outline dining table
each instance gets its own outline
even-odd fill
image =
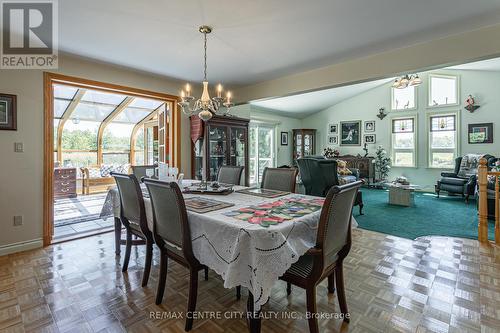
[[[316,203],[323,198],[292,193],[285,193],[281,196],[272,198],[259,196],[240,192],[246,187],[234,185],[232,193],[224,195],[182,193],[185,200],[198,197],[230,204],[229,207],[202,213],[188,209],[187,213],[191,236],[193,253],[197,260],[221,276],[225,288],[246,287],[249,292],[247,307],[248,313],[258,313],[263,305],[268,301],[273,286],[284,273],[303,255],[316,244],[317,230],[321,212],[321,206],[307,214],[283,220],[274,224],[258,223],[258,219],[238,219],[238,212],[260,205],[270,205],[289,200],[314,200]],[[101,214],[101,218],[115,217],[115,228],[116,254],[120,253],[121,234],[122,226],[120,222],[120,202],[118,190],[116,186],[109,188]],[[153,213],[146,187],[141,183],[148,225],[152,227]],[[260,332],[260,316],[255,316],[249,320],[250,332]],[[183,180],[183,186],[189,186],[197,181]],[[353,217],[352,224],[357,225]]]

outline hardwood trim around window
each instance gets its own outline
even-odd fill
[[[62,84],[80,88],[97,90],[101,91],[118,93],[130,96],[147,98],[161,100],[172,105],[172,111],[169,126],[171,130],[170,132],[172,136],[169,141],[171,145],[170,160],[172,165],[181,168],[181,144],[180,140],[181,118],[177,104],[179,97],[173,95],[107,83],[75,77],[54,73],[44,72],[43,82],[44,96],[44,146],[43,201],[43,240],[44,246],[50,245],[52,241],[53,231],[53,179],[54,157],[54,124],[53,101],[54,95],[53,84]]]

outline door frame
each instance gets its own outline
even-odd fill
[[[181,117],[180,110],[177,106],[177,102],[180,100],[178,96],[135,88],[114,84],[91,80],[49,72],[44,72],[43,84],[44,98],[44,156],[43,179],[43,246],[51,245],[54,228],[53,221],[54,216],[53,211],[54,207],[53,196],[54,140],[54,123],[53,100],[54,96],[53,85],[58,83],[75,87],[118,93],[137,97],[150,98],[167,102],[172,104],[172,111],[169,126],[169,132],[172,137],[169,141],[169,147],[171,160],[173,165],[179,168],[181,167]]]

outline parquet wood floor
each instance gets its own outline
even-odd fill
[[[320,319],[320,332],[500,332],[500,249],[479,247],[478,241],[440,237],[425,237],[413,241],[362,230],[355,230],[353,234],[353,247],[345,263],[345,276],[347,299],[351,316],[351,324],[345,324],[339,319]],[[147,288],[140,287],[144,252],[143,247],[133,249],[128,274],[120,271],[120,257],[115,257],[112,233],[7,256],[0,257],[0,331],[8,332],[184,332],[184,319],[151,319],[151,312],[185,311],[187,300],[187,270],[174,263],[170,263],[164,303],[160,306],[153,304],[158,272],[158,254],[156,250],[152,275]],[[308,332],[307,320],[295,318],[305,313],[305,293],[297,287],[287,298],[285,283],[277,282],[269,301],[263,309],[263,313],[284,312],[296,314],[294,318],[262,319],[262,332]],[[246,294],[237,302],[234,290],[225,289],[217,275],[212,271],[208,282],[200,278],[197,311],[245,312]],[[246,319],[224,318],[219,319],[195,319],[193,332],[247,332]],[[338,311],[337,295],[329,295],[324,282],[317,289],[319,311],[328,314]]]

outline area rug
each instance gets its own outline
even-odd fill
[[[100,213],[106,197],[106,193],[101,194],[94,194],[86,196],[79,196],[76,198],[72,198],[56,199],[54,206],[54,224],[56,227],[91,221],[99,218]]]
[[[358,215],[354,209],[354,215],[361,228],[410,239],[432,235],[478,239],[478,220],[475,200],[470,200],[469,204],[465,203],[463,197],[450,197],[442,193],[439,199],[433,193],[415,192],[415,207],[409,207],[394,206],[388,204],[388,190],[362,189],[364,206],[364,215]],[[489,221],[489,238],[494,240],[494,221]]]

